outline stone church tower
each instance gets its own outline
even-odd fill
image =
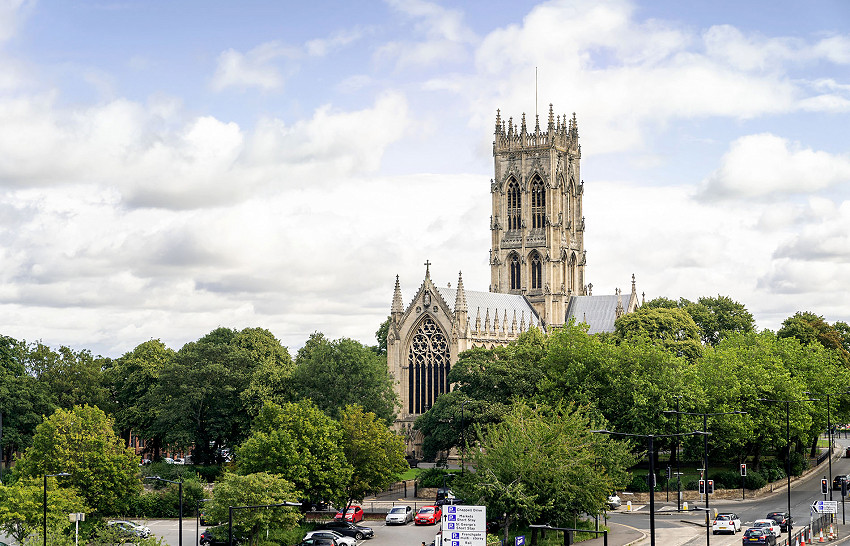
[[[492,205],[491,228],[492,239],[490,255],[491,279],[490,292],[523,295],[534,308],[544,325],[560,325],[565,323],[570,297],[587,295],[585,284],[584,218],[582,214],[583,183],[580,177],[581,151],[575,114],[570,120],[566,115],[555,118],[550,104],[546,130],[542,131],[537,117],[533,132],[528,132],[524,113],[520,125],[515,125],[512,117],[505,123],[497,110],[493,148],[495,178],[491,182]]]
[[[396,426],[405,437],[407,455],[421,457],[422,436],[413,426],[417,417],[431,409],[439,397],[453,389],[448,377],[460,354],[474,347],[493,348],[510,344],[531,327],[549,330],[573,320],[587,325],[588,333],[614,332],[616,318],[639,307],[634,275],[628,297],[619,289],[608,295],[591,295],[592,284],[585,284],[584,217],[582,211],[583,184],[580,177],[580,150],[576,117],[555,116],[550,105],[547,128],[542,132],[537,119],[533,131],[528,133],[524,113],[519,126],[510,119],[505,124],[497,110],[493,148],[495,174],[490,185],[492,202],[490,263],[491,277],[489,291],[465,289],[461,273],[454,288],[450,283],[439,285],[431,279],[431,262],[425,261],[425,277],[409,304],[405,304],[398,277],[395,281],[387,340],[387,362],[401,406]]]

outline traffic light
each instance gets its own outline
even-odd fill
[[[841,491],[842,497],[846,497],[847,496],[847,492],[848,484],[847,480],[841,480]]]
[[[740,473],[742,477],[746,477],[747,473],[747,468],[746,463],[741,463],[740,466]]]
[[[706,488],[707,492],[707,494],[713,494],[714,492],[714,481],[712,480],[707,480]]]
[[[668,481],[670,480],[672,475],[670,466],[667,466],[666,469],[666,478]]]
[[[705,494],[705,480],[699,480],[698,484],[699,494]]]
[[[821,491],[823,495],[827,495],[829,491],[828,480],[825,478],[821,480]]]
[[[647,485],[652,489],[656,487],[657,487],[656,475],[654,474],[647,474],[646,479]]]

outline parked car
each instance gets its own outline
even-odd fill
[[[607,497],[606,504],[610,510],[614,510],[621,506],[621,500],[617,493],[613,492],[612,494]]]
[[[354,523],[364,520],[364,513],[361,506],[353,505],[348,508],[344,516],[344,520]],[[343,519],[343,514],[341,510],[335,515],[335,519]]]
[[[456,498],[451,489],[442,487],[437,489],[435,500],[435,505],[452,504],[445,501]]]
[[[775,520],[767,518],[768,519],[762,519],[756,520],[752,523],[751,527],[756,528],[766,528],[770,529],[774,536],[779,537],[781,534],[781,529],[779,524]]]
[[[742,544],[745,546],[752,544],[762,544],[770,546],[776,546],[776,538],[770,530],[765,528],[749,528],[744,533],[742,539]]]
[[[414,519],[415,525],[428,524],[435,524],[441,521],[442,514],[442,510],[440,506],[433,505],[431,506],[424,506],[420,508]]]
[[[406,524],[409,522],[413,521],[414,516],[414,512],[412,507],[408,505],[396,506],[391,508],[388,513],[385,520],[387,525],[396,524]]]
[[[834,477],[832,485],[833,490],[841,490],[842,483],[850,479],[850,477],[846,474],[839,474]]]
[[[320,529],[328,529],[336,531],[345,536],[354,537],[357,541],[367,538],[372,538],[374,534],[373,528],[362,525],[358,525],[341,519],[328,522],[318,527]]]
[[[310,538],[298,543],[298,546],[337,546],[337,544],[334,540],[326,538]]]
[[[712,525],[712,530],[713,534],[724,533],[730,533],[734,534],[738,532],[742,529],[741,521],[738,515],[733,513],[719,513],[716,517]]]
[[[115,520],[107,522],[107,527],[116,531],[123,536],[146,538],[150,536],[150,529],[146,526],[141,525],[130,521],[122,520]]]
[[[793,525],[793,521],[791,516],[789,513],[781,512],[771,512],[766,515],[766,518],[772,519],[777,522],[780,526],[781,532],[788,532],[789,525]]]
[[[334,545],[339,546],[356,546],[357,540],[352,537],[345,536],[336,531],[330,530],[314,530],[306,534],[302,540],[303,541],[313,538],[320,538],[332,540]]]
[[[228,525],[218,525],[216,526],[210,527],[201,534],[199,541],[202,546],[223,546],[229,544],[229,529]],[[234,528],[234,543],[243,543],[247,542],[246,538],[240,534]]]

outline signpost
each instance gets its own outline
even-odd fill
[[[445,505],[442,516],[442,546],[486,546],[486,506]]]
[[[814,501],[811,506],[811,511],[815,513],[821,513],[836,514],[838,501],[828,501],[824,500],[822,501]]]

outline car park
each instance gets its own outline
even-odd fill
[[[749,528],[744,533],[742,539],[742,543],[744,546],[752,544],[762,544],[770,546],[776,546],[777,541],[775,536],[769,529],[763,528]]]
[[[442,510],[440,506],[433,505],[429,506],[424,506],[420,508],[414,519],[415,525],[422,525],[427,524],[432,525],[441,521],[442,514]]]
[[[150,529],[146,526],[129,521],[123,520],[115,520],[107,522],[107,527],[116,531],[123,536],[132,537],[137,537],[146,538],[150,536]]]
[[[712,527],[712,534],[725,533],[729,533],[734,534],[740,531],[742,528],[740,517],[736,514],[732,513],[719,513],[715,518]]]
[[[332,540],[334,545],[339,546],[356,546],[357,542],[353,537],[344,536],[336,531],[325,529],[327,530],[317,530],[309,532],[303,538],[302,542],[312,538],[316,539],[320,538]]]
[[[345,513],[344,518],[346,521],[354,523],[364,520],[364,514],[363,510],[361,506],[353,505],[348,508]],[[343,514],[341,510],[335,515],[335,519],[343,519]]]
[[[322,529],[330,529],[338,532],[343,535],[352,537],[359,541],[365,538],[372,538],[374,534],[373,528],[362,525],[358,525],[341,519],[339,520],[334,520],[321,525],[317,528]]]
[[[781,529],[779,525],[776,521],[772,519],[767,518],[763,519],[755,520],[751,525],[751,527],[756,528],[766,528],[770,529],[773,534],[777,537],[781,535]]]
[[[414,512],[412,507],[408,505],[404,505],[402,506],[395,506],[390,509],[385,520],[387,525],[395,524],[399,524],[403,525],[413,521],[414,516]]]
[[[780,526],[781,532],[788,532],[789,525],[793,525],[793,521],[791,515],[785,512],[771,512],[766,515],[766,518],[771,519],[777,522]]]

